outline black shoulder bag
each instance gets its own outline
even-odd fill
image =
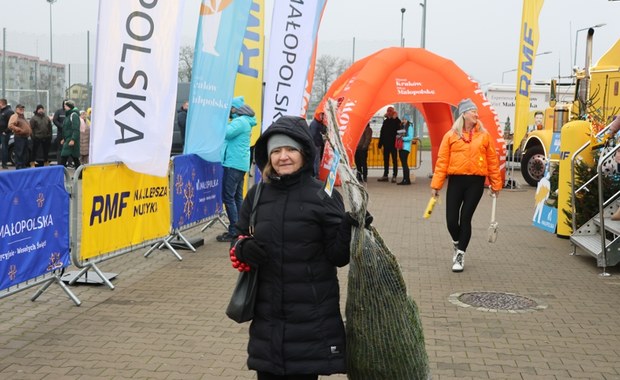
[[[258,269],[252,267],[250,271],[244,271],[240,272],[230,300],[226,310],[226,315],[237,323],[241,323],[249,321],[253,319],[257,291]],[[259,182],[254,196],[249,223],[249,231],[252,236],[254,234],[254,230],[256,215],[256,208],[261,191],[263,183]],[[242,240],[240,239],[237,244]]]

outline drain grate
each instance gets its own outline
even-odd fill
[[[465,292],[463,293],[456,293],[449,296],[449,301],[454,304],[461,307],[472,307],[482,311],[509,313],[522,313],[546,309],[547,305],[539,301],[532,298],[521,296],[516,294],[499,292]]]

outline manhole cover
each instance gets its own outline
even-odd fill
[[[520,313],[546,309],[547,306],[541,302],[532,298],[526,297],[511,293],[493,292],[466,292],[462,293],[456,293],[449,296],[449,301],[454,304],[463,307],[472,307],[482,311],[510,313]]]

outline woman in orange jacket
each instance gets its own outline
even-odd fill
[[[464,256],[471,237],[471,221],[476,208],[483,194],[486,177],[489,181],[491,193],[496,196],[503,186],[499,168],[499,160],[491,136],[484,128],[478,117],[477,106],[469,99],[465,99],[458,104],[458,116],[451,129],[444,135],[439,150],[431,185],[432,191],[432,196],[437,197],[447,177],[448,185],[446,199],[446,209],[447,225],[454,247],[452,272],[463,272],[464,264]]]

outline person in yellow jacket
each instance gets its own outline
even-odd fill
[[[496,196],[503,186],[499,168],[499,161],[495,146],[490,135],[483,126],[479,119],[476,105],[469,99],[463,99],[458,106],[458,116],[451,129],[444,136],[441,142],[431,184],[432,196],[437,197],[447,177],[448,183],[446,198],[446,210],[447,226],[454,247],[452,272],[462,272],[464,267],[464,256],[470,240],[472,231],[471,222],[476,208],[484,192],[485,182],[488,177],[491,193]]]

